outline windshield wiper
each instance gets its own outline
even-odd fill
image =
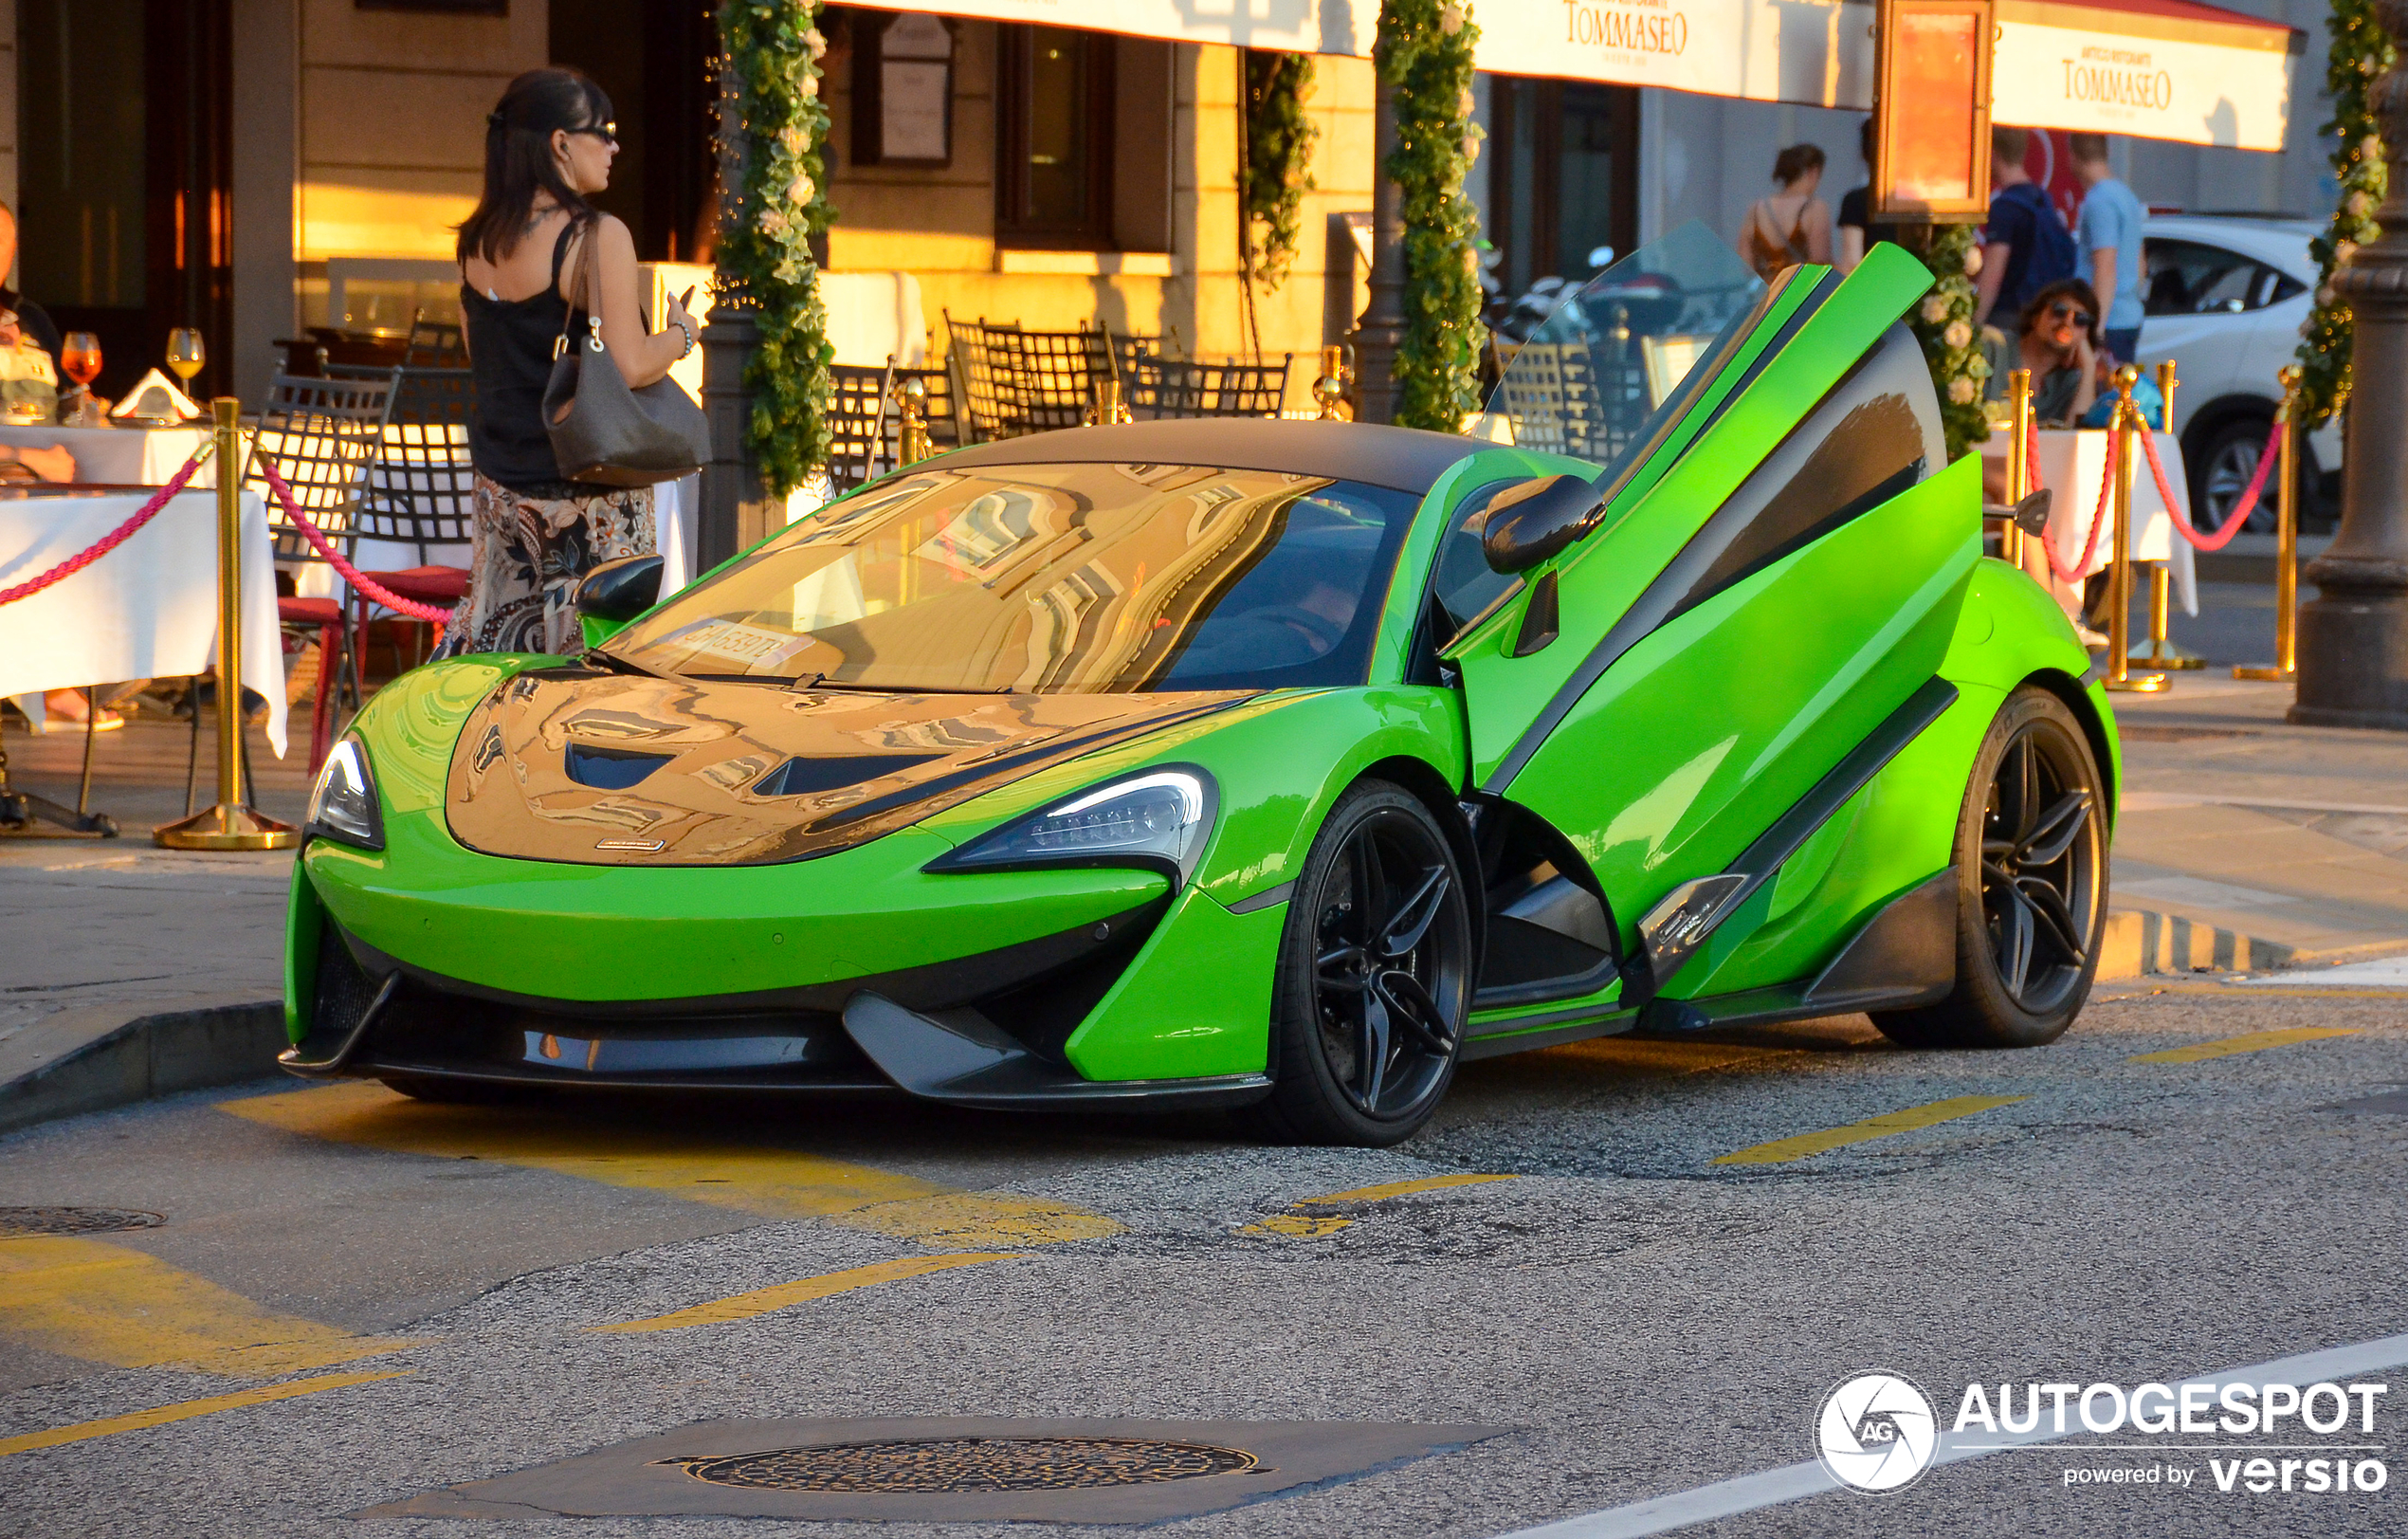
[[[580,661],[613,671],[658,679],[666,679],[672,676],[598,648],[589,648],[580,656]]]

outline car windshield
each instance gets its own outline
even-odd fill
[[[1076,463],[910,472],[830,505],[613,638],[604,650],[656,672],[904,691],[1102,692],[1360,685],[1394,563],[1419,500],[1407,492],[1297,473],[1190,466]]]
[[[1728,246],[1703,224],[1693,221],[1635,250],[1563,299],[1505,363],[1500,382],[1487,401],[1482,430],[1520,447],[1565,454],[1605,467],[1601,486],[1619,474],[1691,394],[1683,385],[1713,376],[1699,365],[1736,342],[1765,286]]]

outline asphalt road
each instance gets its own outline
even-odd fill
[[[1815,1459],[1816,1409],[1836,1383],[1877,1368],[1914,1380],[1951,1421],[1967,1383],[2162,1383],[2402,1332],[2408,1041],[2399,991],[2322,992],[2194,984],[2097,1000],[2064,1042],[2027,1053],[1951,1055],[1891,1048],[1860,1017],[1676,1042],[1602,1041],[1469,1067],[1432,1129],[1398,1151],[1255,1148],[1213,1120],[1164,1125],[957,1114],[900,1104],[426,1108],[372,1087],[259,1084],[56,1124],[0,1142],[0,1204],[150,1210],[163,1225],[100,1235],[0,1239],[0,1533],[14,1534],[1029,1534],[1030,1528],[687,1518],[346,1518],[347,1514],[720,1419],[954,1416],[1456,1423],[1496,1431],[1466,1446],[1168,1527],[1180,1535],[1489,1536]],[[2398,1534],[2408,1371],[2390,1370],[2368,1433],[2087,1438],[1935,1467],[1901,1493],[1817,1494],[1684,1530],[1697,1534]],[[2388,1484],[2376,1493],[2219,1492],[2207,1466],[2268,1442],[2379,1444]],[[2065,1484],[2069,1469],[2196,1470],[2190,1486]]]

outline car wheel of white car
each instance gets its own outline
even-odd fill
[[[2195,523],[2205,533],[2222,528],[2256,474],[2271,428],[2271,416],[2243,415],[2227,419],[2200,438],[2198,454],[2185,453],[2196,502]],[[2279,489],[2271,473],[2245,528],[2251,532],[2271,532],[2276,528]]]

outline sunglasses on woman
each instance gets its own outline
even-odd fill
[[[583,135],[597,137],[616,148],[619,143],[614,120],[596,125],[569,129],[564,131],[574,135]]]

